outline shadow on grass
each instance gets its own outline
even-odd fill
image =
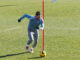
[[[31,58],[27,58],[30,59],[40,59],[45,57],[33,57]]]
[[[19,53],[13,54],[9,54],[1,56],[0,57],[1,58],[3,58],[11,56],[13,56],[25,54],[30,52],[23,52]]]
[[[6,7],[13,6],[17,6],[15,5],[1,5],[0,7]]]

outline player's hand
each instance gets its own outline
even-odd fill
[[[39,30],[43,30],[43,28],[39,28]]]
[[[39,27],[37,27],[35,28],[39,30]]]
[[[21,22],[20,18],[19,20],[18,18],[18,22]]]

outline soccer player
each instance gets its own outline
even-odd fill
[[[31,51],[29,52],[34,53],[33,48],[35,48],[38,42],[39,36],[39,32],[37,31],[45,29],[44,28],[44,23],[42,17],[41,19],[41,15],[40,11],[37,11],[35,15],[36,16],[33,16],[26,14],[19,19],[18,18],[18,22],[21,22],[23,18],[28,18],[29,19],[28,30],[28,35],[29,39],[26,46],[26,51],[28,51],[29,50],[29,46],[32,42],[34,39],[34,42],[30,50]],[[41,25],[41,27],[38,26]]]

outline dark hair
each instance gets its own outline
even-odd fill
[[[35,15],[37,16],[42,14],[39,12],[41,11],[37,11]]]

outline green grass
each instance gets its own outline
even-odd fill
[[[17,23],[17,19],[21,16],[27,13],[27,14],[34,15],[37,10],[41,11],[42,14],[42,0],[0,0],[0,60],[80,60],[80,1],[78,0],[60,0],[56,3],[53,3],[49,0],[45,0],[45,49],[47,53],[47,56],[44,58],[36,58],[34,57],[39,57],[40,52],[42,49],[42,34],[41,30],[40,33],[39,42],[37,46],[34,50],[35,50],[35,53],[33,54],[28,53],[24,53],[25,51],[25,47],[28,40],[27,30],[28,22],[29,22],[28,19],[24,19],[21,23]]]

